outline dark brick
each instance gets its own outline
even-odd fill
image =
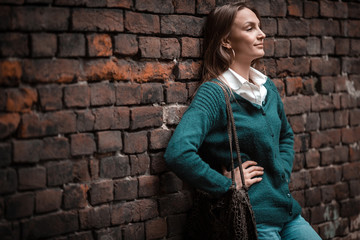
[[[57,85],[46,85],[44,86],[40,86],[37,88],[39,94],[41,107],[45,110],[48,111],[55,110],[59,110],[63,107],[62,100],[63,96],[62,87],[61,87]]]
[[[2,239],[7,240],[16,240],[20,239],[20,233],[21,229],[20,228],[20,224],[16,223],[7,222],[9,223],[4,223],[0,224],[0,231],[2,238]]]
[[[349,111],[345,110],[343,111],[336,111],[334,112],[335,124],[336,127],[346,127],[344,126],[348,125],[349,119]]]
[[[103,203],[109,202],[113,200],[114,199],[113,194],[113,181],[109,180],[103,180],[99,182],[94,182],[92,183],[89,191],[90,197],[90,203],[93,205],[97,205]]]
[[[87,0],[74,0],[76,1],[70,0],[54,0],[54,4],[57,5],[73,6],[78,6],[85,5],[86,1]]]
[[[117,178],[124,177],[130,175],[130,168],[128,156],[111,156],[113,157],[108,157],[100,159],[100,177],[105,178]]]
[[[161,34],[165,34],[186,35],[198,37],[201,36],[202,32],[202,27],[204,23],[204,19],[202,18],[192,16],[180,15],[165,15],[161,17]],[[188,26],[193,26],[190,28],[186,26]]]
[[[333,38],[332,37],[328,37],[324,36],[322,38],[322,44],[321,42],[322,47],[321,50],[321,54],[325,55],[330,54],[334,54],[335,50],[335,42]]]
[[[307,40],[306,44],[306,48],[307,54],[311,55],[315,55],[320,54],[321,50],[321,42],[319,38],[315,37],[309,37],[305,40]]]
[[[87,133],[81,133],[77,134],[71,135],[71,154],[74,156],[85,155],[89,155],[94,154],[92,153],[96,151],[96,145],[95,143],[93,134]]]
[[[176,103],[174,102],[184,103],[187,101],[188,97],[187,91],[186,84],[182,83],[174,82],[176,83],[169,83],[166,88],[166,102],[169,103]]]
[[[274,55],[275,48],[274,39],[273,39],[268,38],[264,39],[264,47],[265,55],[263,56],[269,57],[273,57]]]
[[[342,183],[337,183],[335,186],[335,190],[336,198],[337,200],[341,200],[345,199],[349,197],[349,188],[347,183],[341,182]]]
[[[33,163],[38,162],[40,158],[40,153],[43,146],[43,141],[39,140],[17,140],[13,141],[13,150],[14,162],[19,163],[25,163],[23,162]]]
[[[320,36],[336,36],[340,34],[340,25],[338,21],[331,19],[319,19],[313,18],[315,19],[311,19],[309,23],[310,31],[309,31],[311,35]]]
[[[42,216],[38,216],[30,220],[24,222],[23,229],[23,236],[27,239],[33,239],[44,238],[73,232],[79,230],[78,215],[77,211],[71,211],[69,212],[60,212]]]
[[[160,51],[161,53],[161,57],[167,59],[176,59],[180,57],[180,46],[179,41],[175,38],[161,38],[160,41],[161,47]]]
[[[346,18],[347,16],[348,10],[347,5],[346,3],[338,2],[324,1],[320,1],[320,16],[332,18]]]
[[[275,61],[277,66],[276,71],[279,76],[289,76],[287,75],[294,76],[308,74],[310,70],[310,59],[300,58],[279,58],[281,59]]]
[[[10,165],[12,160],[12,147],[10,143],[0,143],[0,167],[4,167]]]
[[[25,87],[23,88],[15,89],[11,89],[7,90],[7,95],[6,110],[12,112],[29,112],[34,104],[36,104],[38,96],[36,91],[34,89]]]
[[[94,129],[95,117],[92,112],[91,110],[87,109],[85,110],[77,111],[76,113],[77,117],[76,122],[76,127],[79,132],[90,131]]]
[[[89,172],[90,169],[89,168],[88,160],[84,159],[80,159],[78,160],[73,160],[74,165],[73,166],[73,172],[74,182],[88,182],[91,180]]]
[[[162,129],[157,129],[150,132],[150,149],[159,149],[166,148],[167,146],[167,144],[170,139],[172,133],[170,130]]]
[[[274,55],[276,57],[285,57],[289,56],[290,52],[290,41],[287,39],[276,39],[274,42],[274,50],[275,48]]]
[[[174,7],[172,1],[173,0],[155,0],[150,2],[145,0],[137,0],[135,6],[137,10],[142,11],[146,11],[158,13],[173,13],[174,11]]]
[[[307,43],[305,39],[299,38],[292,38],[294,39],[290,39],[291,44],[291,48],[290,52],[291,56],[302,56],[306,55]]]
[[[346,200],[340,202],[340,216],[343,217],[347,217],[356,215],[360,210],[360,202],[358,198],[354,198]]]
[[[301,207],[305,207],[305,197],[304,190],[300,190],[302,191],[292,191],[291,194],[295,200],[299,203]],[[305,214],[302,214],[304,217],[306,219],[304,215]]]
[[[29,192],[27,193],[19,193],[12,195],[9,197],[5,199],[6,212],[5,214],[6,218],[11,220],[30,216],[33,214],[34,208],[34,194]]]
[[[290,186],[289,184],[290,191],[297,190],[302,190],[306,188],[310,187],[311,183],[311,177],[309,172],[307,171],[299,171],[301,172],[296,172],[292,173],[291,177]]]
[[[187,218],[186,214],[180,214],[176,215],[171,215],[167,217],[168,227],[168,233],[169,237],[176,236],[184,232],[185,230],[185,229]]]
[[[325,167],[327,168],[315,169],[310,170],[311,180],[312,185],[315,186],[327,184],[336,182],[336,172],[335,168],[331,167]]]
[[[307,36],[309,33],[310,23],[306,20],[305,20],[289,18],[290,19],[278,19],[278,34],[281,36]]]
[[[92,181],[93,180],[97,180],[99,177],[99,171],[100,173],[99,168],[100,170],[99,164],[99,160],[97,159],[90,159],[89,162],[89,169]]]
[[[294,114],[298,114],[308,112],[310,112],[310,97],[308,96],[295,96],[291,97],[288,97],[284,99],[284,107],[286,114],[292,115]]]
[[[311,207],[317,205],[321,203],[321,194],[320,189],[314,188],[310,189],[305,190],[305,203],[307,207]]]
[[[299,171],[304,168],[305,164],[305,158],[304,153],[295,153],[293,164],[293,171]]]
[[[343,143],[347,144],[351,144],[356,142],[360,140],[360,126],[356,126],[358,127],[347,128],[343,128],[341,131],[341,138]]]
[[[355,126],[360,124],[360,109],[354,109],[350,111],[350,124],[351,126]]]
[[[311,96],[311,110],[315,112],[320,111],[328,110],[332,110],[335,108],[333,100],[330,95],[314,95],[316,96]]]
[[[190,194],[186,192],[180,192],[178,193],[170,194],[163,197],[159,198],[159,202],[160,216],[167,216],[173,214],[183,213],[189,210],[191,206],[192,202]]]
[[[326,60],[321,58],[313,58],[311,61],[311,68],[314,73],[321,75],[336,75],[340,73],[340,64],[337,58],[330,58]]]
[[[160,176],[160,188],[162,192],[169,193],[173,193],[177,192],[181,190],[183,186],[183,183],[181,179],[177,177],[174,173],[170,172],[166,172]]]
[[[26,34],[16,33],[1,33],[0,36],[1,41],[0,42],[0,56],[5,57],[25,57],[29,55],[28,41],[28,37]],[[17,47],[12,47],[15,46]]]
[[[97,133],[98,143],[98,151],[101,152],[107,152],[120,151],[122,148],[122,143],[121,132],[119,131],[108,131],[104,132],[99,132]]]
[[[160,183],[159,178],[158,176],[140,176],[139,178],[138,176],[139,186],[139,197],[145,197],[156,196],[159,192]]]
[[[161,47],[160,42],[160,38],[156,37],[139,37],[139,47],[141,54],[142,57],[147,58],[160,58],[161,54],[160,49]]]
[[[64,137],[49,137],[43,139],[43,144],[42,148],[40,152],[40,160],[55,159],[61,159],[66,158],[69,156],[70,150],[68,139]]]
[[[268,37],[276,35],[278,30],[277,29],[277,22],[275,18],[261,18],[261,28],[263,31]],[[266,38],[265,41],[266,43]]]
[[[115,88],[113,84],[108,82],[100,82],[102,83],[98,83],[92,84],[90,85],[91,99],[91,104],[92,106],[105,105],[111,105],[115,103]]]
[[[70,240],[94,240],[93,235],[91,231],[87,231],[85,232],[81,232],[69,235],[67,239]]]
[[[309,147],[310,138],[309,134],[305,133],[307,134],[298,134],[294,136],[294,148],[295,152],[304,152],[308,151]]]
[[[70,160],[66,160],[64,161],[50,162],[45,165],[46,166],[47,174],[47,182],[48,186],[57,186],[71,182],[73,178],[72,177],[72,170],[73,164]]]
[[[156,199],[141,199],[136,201],[126,202],[121,203],[112,205],[111,218],[112,224],[121,224],[125,223],[142,221],[150,219],[158,216],[158,205]]]
[[[64,8],[50,7],[52,8],[46,7],[35,7],[28,6],[22,7],[13,8],[13,25],[14,29],[30,31],[45,30],[58,31],[62,31],[67,30],[68,26],[68,22],[70,17],[70,13],[69,9]],[[28,20],[31,19],[31,21]]]
[[[62,190],[60,189],[56,189],[52,188],[54,189],[47,189],[35,192],[36,195],[35,204],[36,213],[43,213],[52,211],[60,209],[61,204],[62,200]]]
[[[31,44],[32,56],[37,57],[50,57],[55,56],[57,49],[57,39],[55,34],[45,33],[37,33],[31,35]]]
[[[0,169],[0,192],[1,194],[15,192],[17,188],[18,183],[17,180],[17,174],[15,170],[10,168],[6,169]]]
[[[2,5],[1,7],[0,16],[0,30],[8,30],[12,28],[12,21],[11,12],[11,8],[10,6],[6,6]]]
[[[200,39],[197,38],[183,37],[181,39],[181,47],[182,45],[181,52],[181,56],[184,57],[193,57],[197,58],[201,57],[201,46]]]
[[[156,219],[147,220],[149,221],[145,222],[146,236],[147,239],[153,239],[162,238],[166,236],[167,234],[167,223],[165,218],[154,218]]]
[[[342,59],[342,71],[349,73],[358,74],[360,73],[360,60],[357,58],[350,58],[346,57]]]
[[[135,179],[122,179],[120,180],[115,180],[114,183],[114,200],[133,200],[137,198],[138,196],[138,181]]]
[[[116,105],[124,105],[139,104],[141,100],[142,90],[141,91],[142,85],[138,84],[117,84],[115,85],[116,91]]]
[[[73,30],[86,31],[99,31],[122,32],[124,29],[123,15],[123,11],[118,9],[83,9],[79,8],[74,10],[72,13],[72,22]]]
[[[334,118],[334,113],[332,112],[320,112],[320,125],[321,129],[326,129],[334,127],[335,123]]]
[[[319,166],[320,164],[320,155],[319,151],[315,150],[316,149],[312,149],[305,153],[305,159],[307,168],[314,168]]]
[[[114,37],[114,53],[116,54],[129,55],[133,55],[137,54],[138,50],[138,42],[136,36],[137,35],[129,34],[119,34],[115,36]]]
[[[88,107],[90,104],[90,89],[88,85],[69,85],[64,88],[64,101],[67,107]]]
[[[297,116],[290,116],[288,119],[289,122],[295,134],[296,133],[304,132],[305,128],[305,117],[300,115],[295,115]]]
[[[64,33],[59,35],[59,51],[58,55],[62,57],[70,57],[85,56],[86,52],[85,51],[85,38],[83,34]]]
[[[321,187],[321,198],[323,202],[328,203],[335,199],[336,197],[335,185],[326,185]]]
[[[138,13],[126,11],[125,14],[125,29],[133,33],[146,33],[151,34],[156,33],[160,33],[160,23],[159,16],[150,14]]]
[[[129,127],[130,121],[130,112],[128,108],[124,107],[101,107],[103,108],[99,108],[93,109],[93,113],[95,117],[95,122],[94,129],[97,130],[120,129],[125,129]]]
[[[163,121],[163,114],[162,107],[152,106],[147,107],[143,106],[145,107],[141,107],[133,108],[131,111],[131,128],[134,129],[142,128],[147,127],[158,127],[162,125]]]
[[[141,87],[141,103],[145,104],[154,103],[159,103],[163,101],[163,89],[161,84],[155,83],[151,83],[149,84],[142,84]]]
[[[123,232],[124,239],[134,240],[139,239],[145,239],[145,230],[144,223],[134,223],[132,224],[124,225]]]
[[[64,194],[63,192],[64,198],[64,209],[70,209],[83,208],[87,206],[87,192],[89,188],[86,184],[73,184],[65,186],[64,187]]]
[[[201,63],[200,61],[186,60],[184,61],[180,61],[178,64],[178,70],[177,74],[176,74],[179,79],[196,79],[200,78]]]
[[[352,197],[356,197],[360,195],[360,181],[359,179],[357,180],[353,180],[349,181],[350,192],[350,196]]]
[[[11,113],[5,114],[7,113],[3,114],[0,114],[0,139],[6,138],[14,134],[18,127],[20,123],[20,115],[17,113]]]
[[[111,37],[107,34],[90,34],[92,35],[87,35],[88,51],[89,56],[94,56],[98,57],[103,56],[111,56],[112,54],[112,44]]]
[[[141,175],[146,173],[149,169],[150,163],[150,159],[146,152],[145,153],[134,155],[130,155],[130,159],[131,173],[132,176],[137,175]]]
[[[138,132],[124,133],[124,152],[130,154],[137,153],[141,153],[147,150],[148,146],[147,132],[145,131],[142,131]]]
[[[35,189],[44,188],[46,187],[46,171],[44,167],[33,167],[29,168],[20,168],[18,171],[18,175],[19,179],[18,184],[18,188],[21,190],[31,190]]]
[[[334,146],[340,143],[341,134],[340,130],[336,129],[329,129],[331,130],[327,130],[319,132],[311,132],[311,147],[317,148],[327,146]]]
[[[338,55],[347,55],[349,54],[350,46],[350,40],[345,38],[336,38],[335,41],[335,53]]]
[[[176,13],[187,13],[194,14],[195,12],[195,1],[189,0],[174,0],[173,2],[174,8]]]
[[[343,178],[346,180],[350,180],[359,179],[360,166],[360,162],[354,162],[352,163],[344,164],[343,167]]]
[[[120,227],[112,227],[110,228],[102,229],[95,231],[95,239],[113,239],[122,240],[122,228]]]

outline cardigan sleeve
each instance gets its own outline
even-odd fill
[[[225,101],[221,88],[215,84],[210,82],[204,84],[199,88],[195,97],[183,116],[168,144],[164,157],[168,167],[182,179],[186,181],[195,187],[210,193],[216,196],[220,196],[227,191],[231,185],[231,180],[210,167],[209,164],[202,160],[198,153],[199,148],[209,132],[216,122],[224,109],[221,103]]]

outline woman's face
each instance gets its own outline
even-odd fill
[[[228,40],[231,47],[235,52],[235,58],[244,61],[252,61],[263,56],[264,54],[263,41],[266,35],[261,31],[260,26],[260,22],[258,18],[254,12],[247,8],[238,11],[233,24],[231,30]]]

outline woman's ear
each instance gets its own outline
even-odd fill
[[[221,44],[222,46],[228,49],[231,49],[232,48],[230,42],[228,38],[224,38],[223,40],[222,38]]]

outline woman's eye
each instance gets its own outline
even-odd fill
[[[251,28],[247,28],[246,31],[250,31],[254,28],[249,27]]]

